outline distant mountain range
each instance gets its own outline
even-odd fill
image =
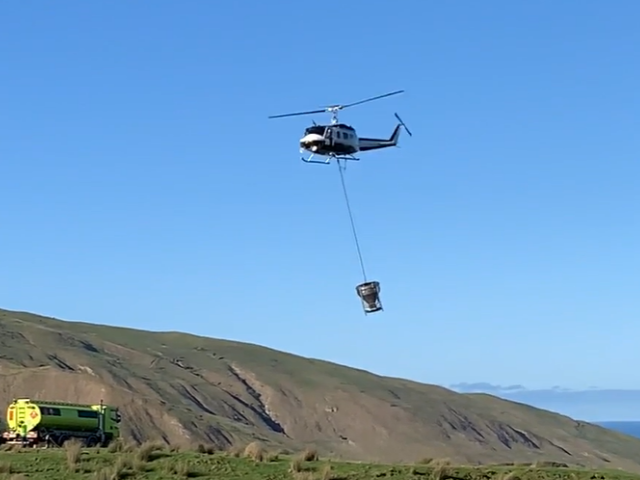
[[[633,421],[631,422],[596,422],[600,425],[604,427],[609,429],[614,430],[636,437],[640,438],[640,421]]]
[[[504,386],[487,383],[458,383],[447,387],[461,393],[488,393],[509,400],[519,402],[567,415],[573,418],[600,424],[606,423],[612,428],[618,430],[623,427],[625,432],[640,437],[640,390],[608,389],[602,389],[595,387],[583,390],[573,390],[556,386],[545,389],[528,389],[522,385],[514,385]]]

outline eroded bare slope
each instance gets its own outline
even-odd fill
[[[440,387],[384,377],[322,361],[303,358],[258,346],[175,333],[155,333],[56,320],[30,314],[0,310],[0,405],[6,405],[12,397],[25,396],[68,401],[95,402],[101,400],[122,406],[125,434],[137,440],[160,439],[172,443],[214,442],[222,447],[256,438],[268,443],[294,449],[310,443],[325,452],[348,458],[388,461],[414,461],[422,457],[448,457],[456,461],[481,462],[552,460],[575,464],[615,466],[640,471],[640,440],[595,426],[574,421],[566,417],[485,395],[461,395]]]

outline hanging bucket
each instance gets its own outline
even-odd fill
[[[376,280],[358,285],[356,288],[357,293],[361,300],[365,314],[377,312],[383,310],[379,297],[380,289],[380,284]]]

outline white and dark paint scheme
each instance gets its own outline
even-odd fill
[[[346,105],[331,106],[325,109],[272,116],[268,118],[277,118],[327,112],[332,114],[331,124],[317,125],[314,121],[314,125],[306,128],[303,136],[299,142],[301,154],[305,151],[310,152],[312,156],[302,160],[311,163],[329,163],[331,159],[342,160],[360,160],[353,155],[359,152],[363,152],[397,146],[401,128],[405,129],[411,137],[411,133],[397,113],[394,115],[399,122],[388,139],[363,137],[359,137],[354,127],[343,123],[338,123],[337,112],[344,108],[403,92],[398,91]],[[324,161],[312,160],[314,156],[326,157]]]

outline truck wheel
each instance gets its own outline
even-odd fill
[[[92,435],[85,439],[84,443],[87,448],[93,448],[95,447],[99,444],[99,440],[97,436],[93,435]]]
[[[111,434],[107,434],[104,436],[104,440],[105,441],[101,442],[100,447],[105,448],[109,447],[113,440],[113,436]]]

